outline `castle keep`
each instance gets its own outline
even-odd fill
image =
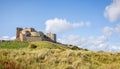
[[[46,35],[42,32],[41,31],[37,31],[33,28],[26,28],[22,29],[24,28],[18,28],[17,26],[16,31],[16,40],[21,41],[49,41],[56,42],[56,34],[51,33],[47,33]]]

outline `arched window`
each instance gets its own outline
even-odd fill
[[[27,30],[25,35],[28,37],[32,36],[30,35],[32,34],[28,31]]]

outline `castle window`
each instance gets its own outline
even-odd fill
[[[28,31],[27,30],[25,35],[28,37],[32,36],[30,35],[32,34]]]

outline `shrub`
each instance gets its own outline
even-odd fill
[[[76,46],[70,46],[70,49],[75,50],[80,50],[80,48]]]
[[[30,48],[34,48],[32,49],[37,48],[37,45],[33,44],[32,44],[31,43]]]

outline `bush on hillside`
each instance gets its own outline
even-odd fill
[[[37,45],[33,44],[31,44],[30,47],[31,48],[35,49],[36,47],[37,49]]]

